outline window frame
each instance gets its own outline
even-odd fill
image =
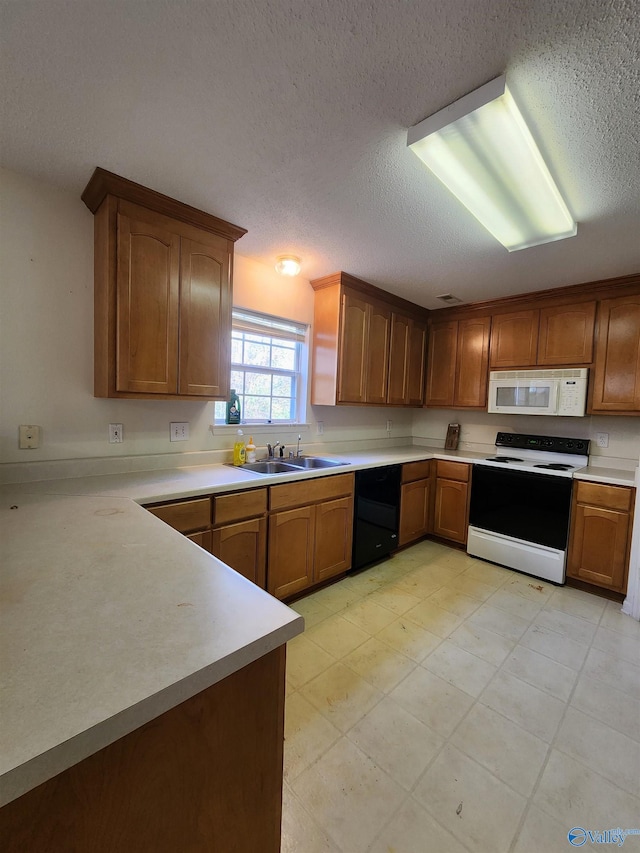
[[[292,378],[292,397],[294,414],[293,418],[281,419],[248,419],[245,415],[245,399],[247,395],[235,388],[241,404],[241,424],[260,426],[282,426],[300,424],[305,420],[301,416],[306,388],[306,366],[308,325],[296,321],[264,314],[247,309],[233,307],[231,345],[232,353],[234,335],[253,335],[269,339],[270,346],[277,345],[278,341],[290,343],[294,342],[295,370],[270,366],[254,365],[244,362],[230,362],[230,374],[234,372],[263,374],[272,377],[280,375]],[[222,406],[226,406],[226,401],[217,401],[214,405],[214,426],[226,426],[226,411],[222,412]],[[267,397],[271,401],[279,396],[272,393]],[[242,343],[244,357],[246,338]],[[270,411],[274,404],[270,401]],[[219,403],[221,408],[216,412]]]

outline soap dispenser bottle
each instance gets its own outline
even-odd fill
[[[253,441],[253,437],[250,435],[249,441],[246,446],[246,463],[252,463],[256,462],[256,447]]]
[[[245,464],[246,458],[246,452],[245,443],[243,437],[243,431],[238,429],[238,436],[233,448],[233,464],[237,466],[241,466]]]

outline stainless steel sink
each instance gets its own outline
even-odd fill
[[[287,460],[288,465],[306,469],[320,469],[334,467],[349,464],[348,462],[340,461],[317,457],[295,457]]]
[[[284,462],[276,460],[266,460],[253,463],[245,463],[240,469],[255,473],[264,474],[293,473],[297,467]]]
[[[282,474],[291,473],[305,469],[323,469],[350,464],[347,462],[334,460],[318,457],[296,457],[285,460],[264,460],[253,463],[247,463],[237,468],[249,472],[268,475],[271,474]],[[230,467],[237,467],[230,463],[224,463]]]

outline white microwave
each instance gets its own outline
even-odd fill
[[[568,369],[501,371],[491,371],[489,375],[488,413],[564,416],[585,416],[588,379],[588,368]]]

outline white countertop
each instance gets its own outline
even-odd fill
[[[0,487],[0,534],[3,545],[1,647],[3,653],[1,706],[2,732],[0,806],[284,643],[303,630],[302,618],[137,505],[298,480],[379,466],[436,458],[472,463],[485,459],[486,453],[414,446],[335,454],[331,458],[344,461],[344,466],[266,476],[219,464],[175,469],[45,481]],[[622,485],[634,485],[634,472],[592,466],[581,470],[575,478]]]
[[[587,466],[574,473],[574,479],[581,480],[586,480],[601,483],[617,485],[635,486],[635,470],[630,470],[614,469],[605,467],[595,466]]]
[[[0,645],[2,652],[0,804],[6,803],[286,642],[304,629],[300,616],[128,499],[108,497],[65,497],[30,494],[4,486],[0,491],[0,539],[2,546]]]

